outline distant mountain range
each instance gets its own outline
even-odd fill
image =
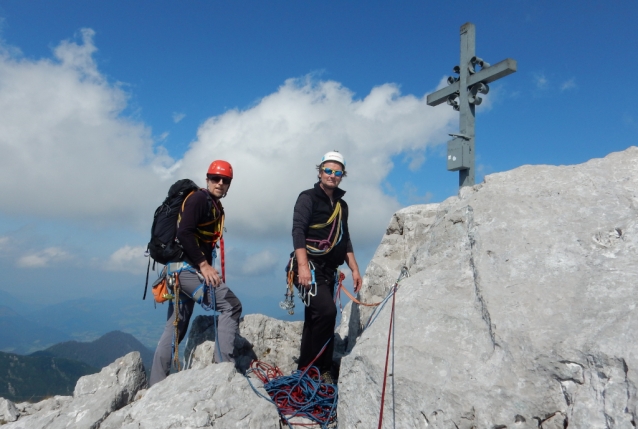
[[[99,370],[84,363],[67,359],[49,356],[23,356],[10,353],[0,352],[0,396],[15,402],[22,402],[27,401],[36,402],[53,395],[72,395],[77,381],[82,376],[98,372]]]
[[[44,350],[32,353],[30,356],[50,357],[63,358],[81,362],[90,366],[97,368],[102,368],[109,365],[117,359],[133,351],[139,351],[146,369],[149,370],[152,364],[153,353],[132,335],[119,331],[114,331],[106,334],[94,341],[88,342],[68,341],[51,346]]]
[[[71,395],[79,378],[85,375],[98,372],[119,358],[133,351],[139,351],[148,373],[152,365],[153,353],[132,335],[117,330],[106,334],[94,341],[90,342],[66,341],[25,356],[9,353],[0,352],[0,396],[15,402],[30,401],[38,401],[46,397],[54,395]]]
[[[107,299],[83,298],[38,307],[27,305],[12,297],[2,290],[3,305],[0,305],[0,351],[21,354],[27,354],[44,349],[58,343],[71,340],[82,341],[93,341],[108,332],[117,330],[131,334],[149,348],[154,348],[164,328],[166,317],[167,305],[153,305],[152,298],[143,301],[140,294],[134,297],[125,295],[114,296]]]
[[[44,348],[56,343],[69,340],[71,339],[70,335],[54,328],[43,325],[28,319],[19,314],[11,308],[4,306],[0,306],[0,351],[22,354],[35,350]]]

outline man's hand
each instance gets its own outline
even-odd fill
[[[352,271],[353,284],[355,293],[358,293],[362,285],[362,279],[360,274],[358,270],[354,271]]]
[[[351,271],[353,279],[354,293],[358,293],[362,285],[362,280],[356,260],[353,252],[348,252],[346,255],[346,261]]]
[[[208,262],[204,261],[199,266],[200,272],[204,278],[204,282],[208,285],[214,287],[218,287],[221,283],[221,279],[218,273]]]
[[[312,280],[311,273],[308,265],[306,262],[306,264],[298,266],[298,279],[299,285],[306,287],[304,288],[309,288]]]

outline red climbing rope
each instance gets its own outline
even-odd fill
[[[393,325],[395,309],[395,299],[396,293],[394,293],[392,297],[392,304],[390,316],[390,323],[389,328],[387,350],[386,355],[384,375],[383,385],[382,390],[380,412],[378,429],[382,428],[384,405],[385,393],[387,381],[388,369],[388,364],[390,352],[391,339],[391,335],[393,330]],[[396,284],[394,287],[396,288]]]
[[[223,235],[220,239],[220,244],[221,262],[222,280],[225,284],[226,283],[225,274],[225,257],[224,246],[224,242]]]

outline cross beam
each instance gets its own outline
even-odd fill
[[[466,23],[460,28],[461,44],[460,66],[455,66],[453,70],[459,77],[448,77],[448,86],[427,96],[427,104],[433,106],[446,102],[456,110],[460,112],[459,134],[450,134],[454,139],[448,142],[448,171],[459,171],[459,187],[475,185],[475,106],[481,104],[482,98],[477,94],[487,94],[490,88],[487,84],[515,72],[517,68],[516,60],[509,58],[492,66],[475,56],[475,26],[471,23]],[[481,67],[478,71],[477,66]]]

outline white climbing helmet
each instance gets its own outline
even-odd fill
[[[321,161],[321,164],[326,163],[324,162],[332,161],[340,163],[343,167],[345,170],[346,164],[344,158],[339,152],[335,151],[330,151],[332,152],[327,152],[323,157]]]

